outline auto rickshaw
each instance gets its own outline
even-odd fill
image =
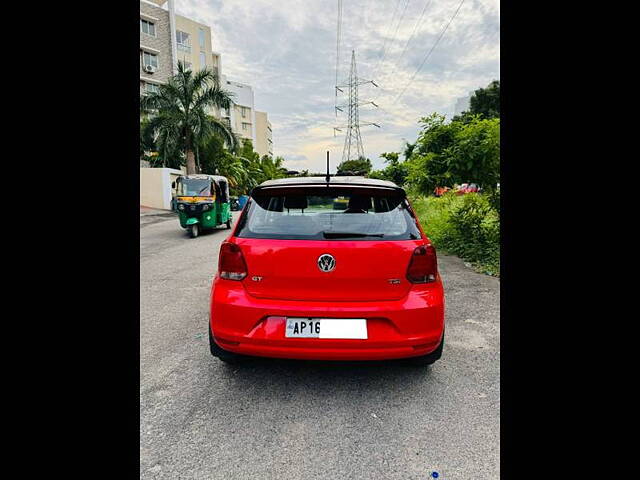
[[[185,175],[178,177],[172,185],[176,190],[176,203],[181,227],[187,229],[192,238],[197,237],[201,230],[215,228],[220,225],[225,224],[227,228],[231,229],[232,215],[230,209],[228,179],[222,176],[199,174],[195,175]]]
[[[343,196],[339,196],[334,200],[333,205],[333,210],[344,210],[348,208],[348,200],[347,198]]]

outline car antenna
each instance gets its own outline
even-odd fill
[[[327,164],[326,175],[326,179],[327,187],[330,181],[329,163],[329,151],[326,152],[327,156]]]

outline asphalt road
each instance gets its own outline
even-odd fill
[[[400,479],[426,479],[434,469],[442,479],[499,479],[499,421],[500,405],[499,280],[472,271],[458,258],[439,255],[439,263],[446,290],[446,342],[442,359],[430,368],[415,368],[393,362],[370,364],[258,360],[242,366],[227,366],[209,355],[207,332],[209,293],[220,244],[230,232],[223,228],[191,240],[179,225],[176,217],[166,216],[141,217],[140,244],[140,476],[144,479]]]

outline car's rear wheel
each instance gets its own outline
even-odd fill
[[[432,352],[426,355],[421,356],[417,357],[413,357],[406,360],[409,365],[420,366],[428,366],[432,364],[436,361],[440,359],[442,355],[444,344],[444,331],[443,336],[439,346]]]
[[[210,351],[213,356],[224,362],[228,364],[236,364],[241,362],[246,359],[246,356],[227,351],[221,348],[214,340],[211,332],[211,328],[209,326],[209,339]]]

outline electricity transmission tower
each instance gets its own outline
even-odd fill
[[[336,85],[336,91],[344,92],[342,88],[348,88],[349,96],[348,104],[336,106],[336,115],[338,111],[344,112],[343,108],[348,107],[348,124],[345,126],[334,127],[334,137],[336,131],[342,132],[343,127],[347,129],[343,151],[342,161],[353,160],[365,157],[360,130],[360,126],[365,126],[372,125],[380,128],[380,125],[370,122],[361,123],[359,119],[359,107],[368,104],[378,107],[373,101],[359,102],[358,91],[358,87],[370,83],[376,87],[378,86],[371,80],[365,80],[358,77],[356,66],[355,51],[352,49],[351,65],[349,79],[345,85]]]

